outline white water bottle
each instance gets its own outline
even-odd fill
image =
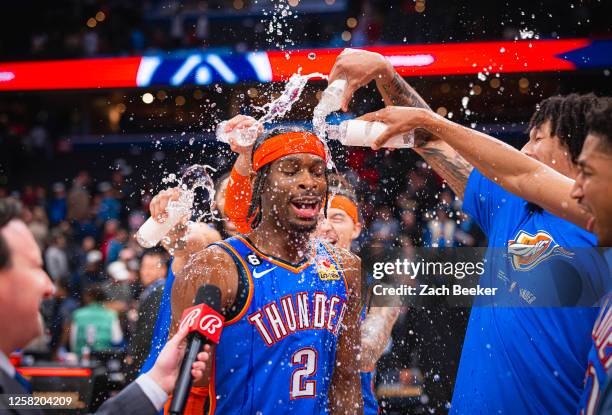
[[[224,122],[219,123],[216,130],[216,134],[217,140],[227,144],[229,144],[230,140],[231,139],[241,146],[246,146],[253,145],[257,138],[258,127],[256,126],[240,129],[235,129],[229,132],[225,132],[225,126],[227,125],[227,121],[222,121]]]
[[[343,79],[337,79],[330,84],[322,93],[321,100],[315,108],[314,112],[317,113],[318,112],[323,113],[326,115],[336,111],[340,110],[343,96],[347,85],[347,81]]]
[[[350,120],[342,122],[339,126],[328,126],[328,137],[340,141],[343,145],[350,146],[357,146],[370,147],[379,136],[387,129],[387,125],[381,122],[374,121],[370,122],[361,120]],[[403,134],[394,136],[387,141],[384,145],[385,148],[414,148],[414,131],[409,131]]]
[[[155,246],[190,212],[191,204],[184,201],[169,201],[166,211],[168,216],[164,222],[162,223],[157,222],[153,217],[149,217],[147,221],[140,227],[136,234],[136,239],[139,245],[145,248],[150,248]]]

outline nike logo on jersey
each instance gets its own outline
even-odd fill
[[[255,269],[253,272],[253,276],[256,280],[257,279],[261,278],[270,272],[277,268],[277,266],[275,266],[273,267],[268,269],[260,272],[257,272]]]

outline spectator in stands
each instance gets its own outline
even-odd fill
[[[81,222],[87,219],[90,209],[91,197],[88,188],[90,181],[89,173],[85,171],[81,171],[75,178],[68,194],[67,201],[68,208],[67,219],[72,222],[72,221]]]
[[[393,243],[393,241],[399,230],[399,223],[393,216],[390,207],[382,206],[377,212],[375,218],[370,227],[370,230],[373,237],[384,243],[385,246],[389,248]]]
[[[136,328],[129,346],[129,353],[135,374],[139,371],[149,351],[158,309],[161,302],[167,270],[167,258],[165,252],[157,250],[150,250],[144,252],[140,266],[140,281],[144,290],[141,294],[138,301],[138,318]]]
[[[56,290],[53,299],[51,300],[48,308],[49,312],[48,326],[51,336],[49,344],[49,348],[52,356],[57,360],[59,354],[68,346],[68,342],[71,318],[73,313],[79,306],[79,302],[70,296],[70,285],[68,280],[62,279],[55,283]]]
[[[120,217],[121,210],[121,206],[119,202],[116,198],[111,184],[107,182],[102,182],[98,187],[99,192],[101,193],[101,197],[100,204],[98,208],[97,219],[101,224],[111,219],[118,220]]]
[[[92,250],[87,253],[86,258],[86,262],[83,270],[79,270],[78,273],[76,287],[74,287],[75,292],[78,293],[78,297],[80,300],[91,285],[102,284],[108,279],[103,268],[103,260],[102,253],[98,250]]]
[[[408,237],[413,243],[419,240],[419,234],[417,226],[417,218],[414,211],[410,209],[406,209],[401,211],[400,216],[400,234],[404,237]]]
[[[28,223],[28,226],[41,250],[43,250],[47,239],[49,234],[49,223],[46,212],[42,206],[33,206],[31,213],[31,219]]]
[[[52,225],[57,224],[62,221],[66,219],[67,204],[65,191],[65,187],[63,183],[57,182],[52,187],[53,194],[52,199],[49,204],[49,219]]]
[[[31,185],[26,185],[23,189],[23,191],[21,197],[21,201],[24,206],[28,208],[31,208],[36,205],[37,201],[36,195],[34,189],[35,188]]]
[[[103,230],[102,239],[100,248],[105,260],[108,254],[108,249],[110,242],[116,235],[118,231],[120,225],[118,220],[113,219],[106,221],[103,225]]]
[[[117,313],[115,311],[107,309],[103,304],[106,298],[103,291],[99,285],[92,285],[86,292],[84,298],[85,306],[73,311],[70,332],[70,343],[72,351],[80,356],[84,353],[84,348],[88,347],[90,351],[107,351],[121,344],[123,337]]]
[[[441,207],[436,210],[435,216],[430,218],[427,222],[423,236],[423,245],[427,247],[439,247],[441,248],[456,247],[456,235],[457,225],[455,221],[450,218],[447,210]]]
[[[106,260],[107,264],[115,261],[119,258],[119,253],[126,247],[129,239],[129,235],[126,229],[120,228],[117,232],[113,239],[109,240]]]
[[[51,242],[44,255],[46,268],[49,274],[54,281],[58,281],[61,279],[69,279],[70,273],[68,259],[65,249],[66,247],[66,238],[59,230],[55,230],[51,236]]]
[[[87,263],[87,257],[90,252],[96,250],[96,242],[94,238],[90,236],[85,236],[81,241],[80,246],[77,251],[77,270],[84,271]]]

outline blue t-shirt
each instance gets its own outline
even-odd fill
[[[162,298],[159,308],[152,339],[149,354],[141,369],[140,374],[148,372],[153,366],[159,354],[168,340],[169,331],[171,323],[171,319],[172,315],[171,310],[171,297],[172,287],[175,277],[172,271],[172,259],[171,257],[168,269],[165,284],[163,291]]]
[[[477,298],[472,309],[462,352],[450,414],[574,414],[583,388],[583,379],[590,347],[590,333],[598,311],[589,301],[604,288],[606,274],[598,267],[606,265],[595,251],[586,249],[595,246],[596,241],[593,235],[564,220],[550,214],[507,192],[474,169],[468,181],[462,209],[477,222],[489,238],[485,270],[478,283],[485,287],[497,287],[500,294],[495,297],[494,304]],[[568,274],[587,299],[578,296],[574,299],[578,305],[590,305],[585,307],[557,307],[568,294],[559,284],[561,279],[553,278],[557,268],[573,270]]]

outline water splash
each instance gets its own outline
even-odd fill
[[[254,106],[253,109],[264,113],[256,122],[253,126],[243,130],[226,133],[224,127],[224,123],[220,123],[217,128],[217,139],[222,142],[228,143],[230,138],[236,139],[240,145],[252,145],[255,141],[260,128],[267,124],[282,118],[290,111],[293,106],[299,99],[308,81],[314,77],[327,79],[327,76],[320,73],[313,73],[306,75],[302,75],[298,73],[292,75],[286,84],[284,90],[277,98],[262,106]]]
[[[214,182],[207,171],[216,172],[216,169],[208,165],[202,165],[196,164],[187,168],[183,173],[179,181],[179,186],[181,189],[181,196],[185,195],[184,197],[191,202],[191,207],[190,212],[192,217],[195,216],[194,222],[199,222],[208,219],[212,220],[216,219],[212,211],[212,205],[215,199],[215,187]],[[204,199],[198,210],[193,205],[197,189],[202,189],[205,193]]]
[[[136,239],[141,246],[148,248],[157,245],[160,241],[169,247],[169,251],[172,256],[175,247],[171,245],[170,233],[181,221],[197,216],[194,221],[188,219],[187,224],[188,228],[194,223],[206,219],[215,219],[211,209],[215,194],[214,184],[207,170],[216,171],[212,167],[205,165],[195,165],[188,167],[178,180],[176,174],[171,173],[161,181],[166,185],[176,183],[179,190],[178,200],[170,200],[166,208],[169,217],[161,224],[151,217],[141,226],[136,235]],[[200,209],[196,209],[194,205],[197,189],[203,189],[205,193]],[[190,232],[186,232],[183,237],[178,240],[184,239]]]
[[[283,93],[277,98],[261,107],[254,107],[257,110],[266,112],[258,121],[259,124],[269,123],[286,115],[292,107],[295,102],[300,98],[304,88],[309,80],[315,77],[326,79],[329,77],[320,73],[313,73],[306,75],[302,75],[299,73],[292,75],[285,86]]]

